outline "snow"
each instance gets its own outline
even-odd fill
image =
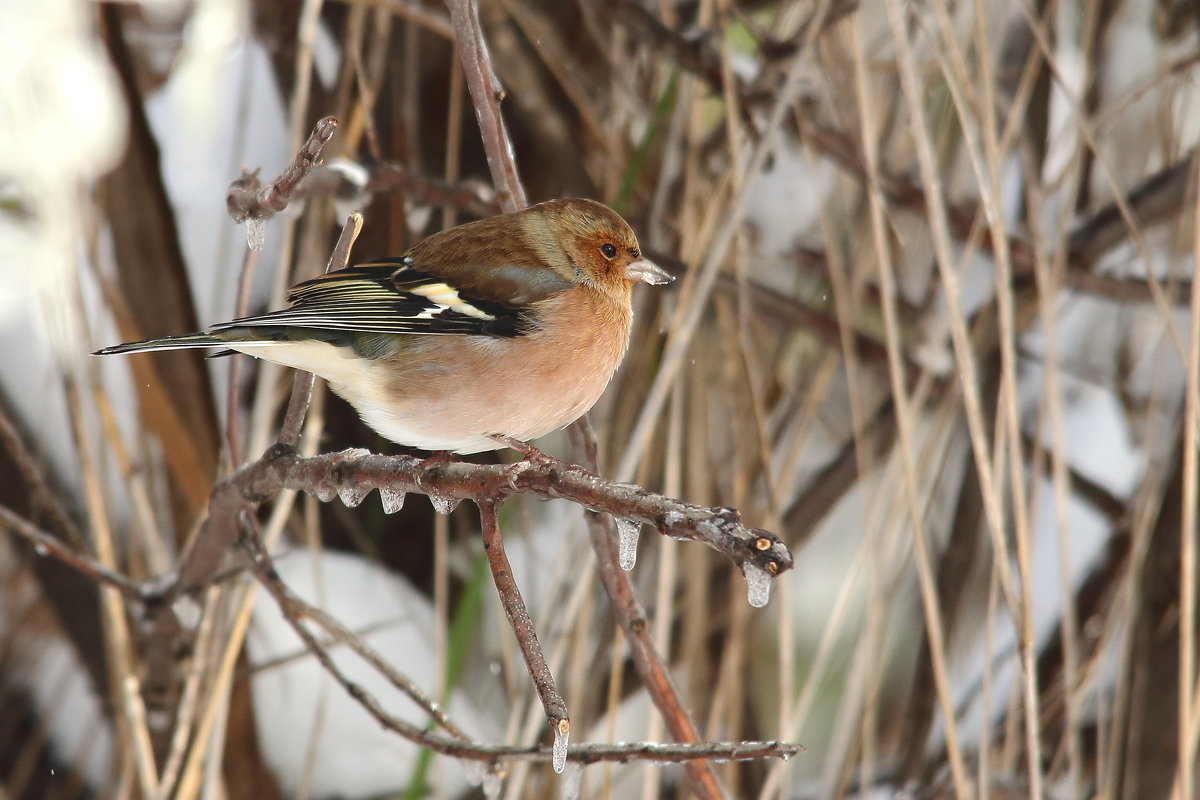
[[[264,593],[257,598],[246,648],[252,665],[273,662],[271,667],[255,672],[252,682],[252,700],[262,753],[287,795],[294,795],[306,779],[312,797],[365,797],[401,791],[408,783],[418,759],[418,748],[380,726],[359,704],[349,697],[304,649],[271,598]],[[357,556],[325,551],[316,559],[309,551],[296,551],[275,561],[282,579],[299,597],[316,604],[351,630],[364,631],[363,638],[384,658],[431,695],[439,683],[439,667],[435,660],[433,609],[425,597],[401,577]],[[381,675],[344,647],[333,647],[329,654],[349,678],[377,699],[388,712],[423,727],[428,717]],[[470,735],[483,737],[488,731],[482,712],[453,697],[448,713]],[[440,776],[440,789],[451,797],[467,787],[467,777],[456,761],[449,760],[446,768],[430,774]]]

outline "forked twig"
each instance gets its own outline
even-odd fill
[[[442,754],[464,759],[489,762],[514,761],[544,761],[554,758],[554,751],[539,747],[519,747],[483,744],[469,739],[445,714],[437,704],[398,673],[358,637],[324,614],[293,594],[280,579],[259,540],[250,537],[246,543],[260,581],[280,606],[285,618],[307,649],[336,681],[385,728],[416,744]],[[734,742],[688,745],[661,745],[646,743],[589,744],[572,747],[569,759],[582,764],[614,761],[645,760],[672,763],[714,760],[737,761],[767,758],[789,758],[803,751],[802,746],[781,742]],[[303,618],[315,622],[382,672],[390,682],[419,704],[447,733],[432,732],[394,716],[384,709],[376,699],[342,672],[324,647],[303,623]]]

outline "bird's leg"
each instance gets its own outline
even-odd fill
[[[535,446],[509,436],[494,434],[490,434],[488,438],[522,454],[526,461],[548,463],[560,461],[547,454]]]

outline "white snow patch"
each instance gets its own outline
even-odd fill
[[[384,729],[309,656],[269,596],[259,596],[246,646],[251,662],[259,664],[287,656],[299,656],[254,674],[252,685],[254,711],[262,753],[288,795],[294,794],[307,779],[311,797],[364,797],[394,793],[407,785],[418,758],[418,748]],[[431,696],[439,682],[439,666],[434,660],[434,616],[428,600],[404,579],[359,557],[326,551],[316,559],[307,551],[297,551],[275,561],[282,579],[296,594],[322,608],[352,631],[364,631],[363,639]],[[385,678],[342,646],[329,649],[341,671],[381,702],[386,711],[421,726],[428,717]],[[449,713],[471,736],[487,739],[491,732],[476,709],[452,698]],[[440,776],[443,796],[455,796],[468,785],[463,770],[451,761],[449,768],[429,773]]]

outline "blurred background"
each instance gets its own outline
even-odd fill
[[[623,367],[593,415],[605,474],[704,505],[736,505],[747,524],[778,531],[797,558],[765,609],[751,609],[740,573],[712,550],[644,533],[633,578],[655,637],[705,738],[800,741],[808,751],[792,760],[718,765],[729,798],[1196,798],[1200,702],[1196,651],[1197,373],[1200,351],[1195,142],[1200,134],[1200,7],[1190,0],[646,1],[481,0],[479,12],[530,201],[582,195],[606,201],[630,220],[650,255],[681,278],[668,290],[638,290],[634,339]],[[97,360],[87,353],[115,342],[186,331],[280,303],[285,286],[323,270],[345,213],[361,208],[367,220],[354,259],[397,254],[429,232],[498,211],[446,7],[432,0],[45,0],[0,5],[0,506],[72,547],[140,581],[166,573],[200,522],[213,481],[272,443],[292,377],[242,357],[209,361],[193,351]],[[149,656],[136,608],[13,535],[0,536],[0,798],[558,797],[561,781],[546,765],[512,764],[501,788],[468,765],[422,753],[381,728],[330,682],[250,578],[234,575],[202,594],[170,659]],[[545,722],[491,587],[471,507],[441,516],[419,495],[389,516],[374,493],[356,508],[286,494],[260,511],[286,583],[379,649],[483,742],[543,742]],[[573,742],[666,740],[599,587],[578,507],[514,499],[501,518],[514,567],[574,721]],[[254,255],[224,209],[225,192],[244,167],[277,176],[320,116],[341,120],[324,160]],[[582,797],[694,797],[679,767],[637,763],[584,769]],[[301,446],[308,453],[356,446],[396,453],[319,385]],[[420,712],[342,647],[333,656],[393,712],[424,725]],[[538,444],[565,455],[563,436]]]

